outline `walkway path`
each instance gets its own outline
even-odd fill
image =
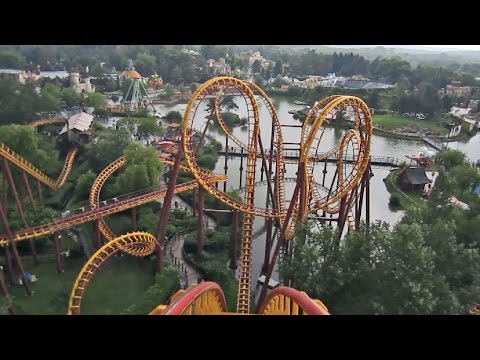
[[[187,286],[198,283],[198,280],[202,278],[201,274],[193,267],[186,262],[183,256],[183,248],[186,234],[182,233],[176,233],[170,240],[167,245],[167,253],[171,258],[175,266],[182,272],[185,286]],[[187,211],[193,213],[193,207],[175,194],[172,196],[172,209],[179,208]],[[204,218],[207,222],[203,225],[208,229],[216,229],[216,223],[214,219],[206,214],[204,214]],[[166,185],[162,175],[161,177],[161,185]]]

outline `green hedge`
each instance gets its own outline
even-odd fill
[[[146,315],[149,313],[159,305],[163,304],[167,304],[171,296],[179,286],[180,275],[177,269],[173,267],[165,267],[161,274],[156,274],[154,285],[147,289],[144,294],[142,300],[137,303],[130,306],[121,313],[123,315]]]

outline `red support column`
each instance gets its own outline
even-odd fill
[[[263,303],[265,299],[267,294],[268,284],[271,278],[276,260],[278,256],[280,249],[282,245],[285,241],[285,236],[288,226],[290,219],[291,219],[295,203],[298,201],[297,198],[299,194],[300,189],[302,185],[298,181],[291,199],[283,225],[277,242],[270,262],[267,271],[265,275],[265,281],[262,288],[257,305],[257,314],[259,309],[259,308]]]
[[[15,272],[13,264],[12,256],[10,250],[10,245],[9,245],[5,247],[5,249],[6,267],[8,280],[10,285],[13,286],[15,285]]]
[[[132,220],[133,231],[137,231],[138,227],[137,224],[137,220],[136,209],[134,206],[131,210],[131,214]]]
[[[196,205],[197,207],[196,200],[196,189],[193,189],[192,192],[192,202],[193,200],[192,209],[192,216],[194,216],[195,217],[197,213],[196,210]]]
[[[229,139],[227,135],[225,138],[225,152],[224,169],[224,174],[227,175],[228,167],[228,141]],[[226,180],[223,184],[223,191],[226,192],[227,190],[227,182]]]
[[[264,256],[264,260],[262,268],[262,273],[263,275],[266,271],[269,265],[271,248],[273,240],[272,238],[273,220],[272,218],[267,218],[266,221],[266,238]]]
[[[347,201],[346,197],[342,197],[340,200],[338,219],[337,225],[339,230],[338,239],[338,241],[341,237],[343,230],[347,214]]]
[[[203,188],[202,188],[199,183],[198,194],[198,219],[197,242],[197,254],[201,254],[203,250],[205,233],[204,218],[205,196],[205,192]]]
[[[39,198],[40,204],[41,205],[43,206],[44,202],[43,200],[43,196],[42,189],[40,181],[37,180],[37,186]]]
[[[97,250],[103,245],[102,236],[100,229],[99,220],[95,220],[92,224],[93,224],[93,231],[95,239],[96,247],[97,245]]]
[[[22,171],[23,179],[24,182],[26,186],[29,199],[37,221],[39,221],[39,217],[36,205],[31,188],[29,182],[28,178],[25,171]]]
[[[13,193],[17,208],[25,228],[30,228],[26,220],[22,205],[20,201],[16,187],[14,183],[12,175],[9,166],[8,162],[4,157],[4,175],[6,174],[11,188]],[[36,251],[33,239],[29,238],[29,243],[35,265],[39,264]]]
[[[232,210],[233,223],[232,227],[232,231],[230,249],[230,261],[229,268],[233,270],[237,268],[237,246],[239,238],[238,234],[239,224],[239,211],[237,210]]]
[[[366,180],[366,230],[367,236],[369,236],[370,222],[370,180],[371,174],[370,161],[369,163],[366,172],[367,173]]]
[[[178,176],[179,168],[183,152],[183,147],[179,145],[177,156],[176,154],[175,163],[172,170],[170,174],[168,186],[165,198],[164,199],[163,206],[161,210],[159,222],[158,229],[157,241],[159,245],[156,249],[156,257],[155,272],[160,272],[163,268],[164,257],[165,247],[165,242],[166,230],[173,194],[174,196],[174,190],[176,185],[176,181]]]
[[[366,178],[368,171],[368,169],[363,175],[362,179],[361,180],[361,186],[360,193],[358,201],[358,204],[355,215],[355,227],[358,229],[360,225],[361,216],[363,204],[364,192],[366,185]]]
[[[25,271],[21,262],[21,260],[16,247],[16,244],[13,239],[12,233],[11,233],[7,217],[5,212],[4,212],[2,207],[0,207],[0,216],[4,225],[5,232],[9,241],[9,245],[13,253],[16,263],[17,267],[20,272],[22,280],[22,283],[25,288],[27,295],[30,296],[33,294],[31,289],[29,280],[27,279]]]
[[[53,234],[54,236],[55,253],[56,259],[56,269],[58,274],[65,272],[64,271],[64,267],[63,260],[61,256],[61,239],[60,241],[61,236],[57,232]]]

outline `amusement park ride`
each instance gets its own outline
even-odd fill
[[[201,202],[207,192],[237,213],[243,213],[243,221],[237,303],[237,314],[330,314],[320,300],[313,300],[305,293],[286,286],[280,286],[269,292],[267,287],[280,253],[292,256],[294,232],[297,224],[308,218],[316,219],[319,226],[327,222],[336,222],[340,234],[358,227],[364,208],[368,227],[369,218],[370,146],[372,130],[372,122],[369,107],[358,97],[334,95],[316,102],[301,125],[282,125],[271,101],[261,88],[253,83],[230,77],[217,77],[206,82],[198,88],[187,105],[182,126],[182,143],[174,160],[159,156],[160,160],[171,167],[168,186],[134,196],[117,198],[109,202],[100,200],[101,190],[108,178],[125,165],[125,158],[120,158],[109,165],[98,175],[92,186],[88,206],[46,224],[30,227],[22,214],[25,229],[14,232],[10,231],[6,211],[0,205],[0,214],[4,231],[0,236],[0,245],[5,247],[8,269],[12,274],[15,268],[21,274],[27,293],[31,294],[30,285],[16,248],[18,242],[28,240],[35,257],[34,239],[41,235],[54,234],[57,265],[60,272],[60,240],[57,232],[86,222],[95,221],[97,250],[82,268],[73,286],[68,307],[68,314],[80,314],[83,295],[95,272],[114,254],[122,252],[136,256],[146,256],[156,252],[157,270],[161,270],[165,249],[165,232],[173,194],[196,189]],[[245,171],[240,171],[243,178],[243,198],[239,201],[217,185],[229,179],[226,165],[224,174],[218,174],[202,169],[197,162],[197,151],[207,138],[207,128],[216,121],[226,136],[226,150],[230,141],[239,146],[245,160]],[[228,310],[222,290],[215,282],[204,282],[175,293],[168,304],[157,306],[150,315],[195,314],[226,314]],[[52,179],[5,145],[0,143],[3,177],[15,197],[19,213],[23,212],[10,171],[10,165],[17,167],[22,173],[25,187],[33,204],[28,175],[54,191],[62,187],[70,172],[78,150],[73,149],[68,153],[63,170],[57,180]],[[104,220],[106,216],[139,206],[159,199],[164,201],[157,236],[143,232],[134,232],[119,236],[113,233]],[[255,311],[252,307],[251,285],[253,225],[255,216],[266,218],[267,228],[263,273],[266,278]],[[241,140],[224,121],[220,108],[223,95],[233,89],[241,96],[248,119],[246,140]],[[321,140],[326,127],[335,118],[334,114],[347,108],[354,111],[355,120],[333,149],[323,149]],[[284,142],[285,126],[289,132],[298,131],[298,158],[294,159],[284,157],[291,142]],[[293,192],[287,196],[285,166],[296,167],[296,175]],[[335,172],[330,184],[325,184],[326,159],[336,156]],[[208,117],[200,116],[200,109],[210,97],[215,99],[215,106]],[[259,182],[267,183],[266,206],[258,206]],[[178,170],[192,173],[194,180],[176,185]],[[46,124],[66,121],[62,119],[44,119],[31,124],[36,127]],[[194,133],[201,134],[200,141],[194,141]],[[261,134],[261,128],[272,129],[266,134]],[[260,116],[260,109],[266,110],[267,116]],[[322,185],[316,177],[323,173]]]

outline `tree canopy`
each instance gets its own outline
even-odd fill
[[[118,193],[124,194],[152,187],[153,186],[159,184],[159,178],[163,167],[154,148],[146,148],[141,144],[137,142],[132,142],[125,148],[124,153],[126,160],[125,168],[121,174],[117,177],[116,184],[116,189]]]
[[[145,137],[145,138],[150,136],[161,135],[163,132],[162,126],[158,124],[158,120],[157,119],[152,117],[147,117],[149,118],[145,118],[141,119],[140,125],[138,127],[138,133],[139,133],[141,137]]]
[[[440,172],[430,197],[424,206],[408,208],[402,220],[392,227],[380,222],[371,225],[368,235],[364,226],[343,238],[338,247],[333,239],[337,238],[332,229],[326,226],[317,232],[310,222],[300,228],[295,241],[294,258],[285,260],[281,270],[286,277],[294,280],[296,287],[325,302],[332,312],[338,314],[467,314],[469,309],[480,297],[480,198],[472,192],[480,182],[480,172],[465,161],[464,154],[455,150],[448,150],[439,153],[436,161],[440,163]],[[468,204],[470,209],[465,211],[450,205],[449,199],[453,196]]]
[[[131,141],[131,134],[127,129],[122,127],[117,130],[109,129],[104,129],[97,133],[99,139],[94,143],[86,145],[87,155],[94,171],[98,173],[111,163],[123,155],[124,150]]]
[[[450,222],[442,222],[431,227],[418,224],[398,223],[391,230],[387,224],[379,222],[371,225],[369,235],[366,234],[365,227],[346,236],[337,248],[334,243],[335,234],[329,227],[325,227],[318,233],[314,234],[310,223],[302,228],[301,232],[306,235],[306,243],[300,243],[301,235],[296,238],[294,259],[287,259],[282,265],[282,271],[289,278],[294,279],[296,288],[305,291],[313,298],[320,298],[334,314],[467,314],[470,307],[477,299],[479,289],[474,276],[478,273],[480,256],[477,249],[467,248],[456,241],[453,231],[454,224]]]

